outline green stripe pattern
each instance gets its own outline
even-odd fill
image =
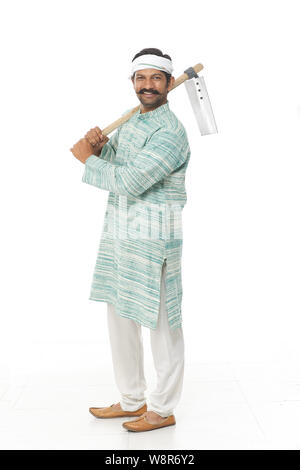
[[[181,270],[182,248],[182,229],[181,222],[182,210],[187,200],[185,186],[185,173],[190,157],[190,150],[185,128],[170,109],[168,101],[156,109],[142,114],[138,111],[127,122],[120,126],[103,148],[99,158],[92,154],[86,161],[82,181],[109,192],[103,227],[98,248],[90,292],[90,300],[109,302],[113,304],[118,315],[131,319],[144,326],[152,329],[156,328],[159,314],[161,269],[166,258],[166,305],[170,328],[176,328],[182,325],[182,285]]]

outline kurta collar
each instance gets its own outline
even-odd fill
[[[151,111],[144,113],[141,114],[140,109],[139,110],[137,113],[137,117],[140,119],[145,119],[149,118],[156,117],[170,110],[169,105],[169,101],[166,101],[168,102]]]

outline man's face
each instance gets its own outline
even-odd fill
[[[167,103],[167,95],[173,85],[175,80],[172,76],[168,86],[167,85],[167,80],[165,75],[162,71],[155,69],[144,69],[135,72],[135,76],[132,80],[133,86],[138,98],[142,105],[141,108],[141,112],[147,112],[153,110],[163,104]]]

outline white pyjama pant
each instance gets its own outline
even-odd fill
[[[148,396],[147,410],[157,412],[162,418],[173,414],[182,392],[184,369],[184,342],[182,326],[172,329],[169,326],[165,304],[165,278],[166,266],[164,261],[162,270],[161,283],[161,294],[159,316],[156,330],[150,329],[151,349],[157,377],[156,387]],[[143,406],[146,402],[144,393],[147,387],[144,372],[144,359],[143,342],[141,330],[141,325],[134,321],[116,314],[113,304],[107,303],[107,309],[108,327],[114,373],[116,384],[121,395],[120,402],[121,408],[125,411],[134,411]]]

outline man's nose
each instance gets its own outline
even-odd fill
[[[144,88],[148,89],[155,88],[154,83],[154,81],[150,78],[146,78],[144,82]]]

